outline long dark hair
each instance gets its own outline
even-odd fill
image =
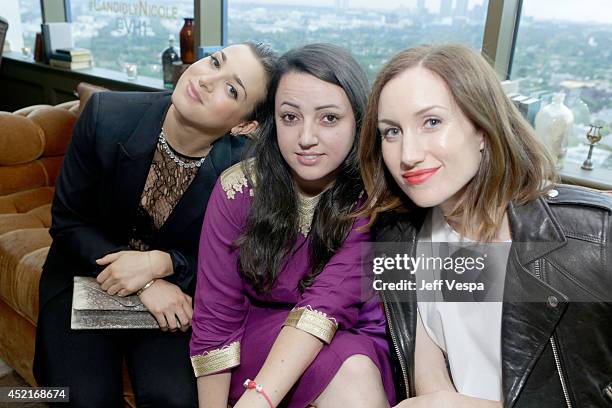
[[[333,255],[343,243],[352,227],[354,219],[348,217],[363,191],[363,185],[359,172],[357,150],[362,118],[367,104],[368,85],[365,73],[353,57],[344,50],[331,44],[311,44],[288,52],[279,59],[276,71],[271,80],[266,104],[268,111],[266,119],[259,127],[257,140],[253,147],[255,162],[252,168],[245,166],[244,170],[254,187],[254,195],[245,232],[236,243],[240,246],[239,267],[244,278],[259,292],[270,292],[288,256],[296,241],[298,232],[297,195],[289,167],[282,157],[278,144],[274,112],[275,98],[280,80],[286,73],[295,72],[309,74],[321,80],[341,87],[350,101],[356,123],[355,138],[352,148],[339,168],[337,177],[333,185],[322,194],[316,207],[309,236],[310,244],[310,272],[299,283],[300,292],[311,285]]]

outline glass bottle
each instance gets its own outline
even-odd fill
[[[567,152],[569,135],[573,132],[574,115],[568,107],[564,105],[565,93],[560,92],[554,95],[552,103],[542,108],[535,117],[535,128],[536,134],[545,144],[556,163],[556,168],[560,170],[563,166],[565,157]]]
[[[591,122],[592,124],[590,110],[587,104],[580,97],[581,92],[578,88],[570,91],[566,99],[565,104],[572,112],[574,116],[574,128],[573,132],[570,136],[569,146],[577,146],[584,142],[584,136],[589,130]]]
[[[194,39],[195,41],[194,35],[193,18],[184,18],[184,24],[180,32],[180,43],[181,59],[184,64],[191,64],[195,62]]]
[[[174,37],[169,35],[169,47],[163,51],[161,59],[162,59],[163,75],[164,88],[171,89],[173,88],[173,62],[180,60],[180,59],[174,47]]]

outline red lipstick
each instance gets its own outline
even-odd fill
[[[430,168],[425,169],[413,170],[403,173],[402,176],[406,182],[413,185],[417,185],[422,184],[425,182],[438,171],[440,167]]]

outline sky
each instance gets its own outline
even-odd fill
[[[523,15],[532,16],[536,18],[556,19],[561,20],[580,21],[584,22],[591,21],[607,24],[612,24],[612,0],[523,0]]]
[[[586,22],[590,21],[607,24],[612,24],[612,0],[523,0],[523,15],[529,16],[539,19],[553,19]],[[386,9],[393,9],[400,6],[408,8],[416,8],[417,0],[349,0],[350,7]],[[230,4],[242,2],[269,4],[284,4],[330,6],[334,6],[334,0],[228,0]],[[436,14],[439,10],[441,0],[425,0],[425,7]],[[475,4],[483,4],[487,5],[489,0],[468,0],[470,10]],[[452,0],[454,4],[458,0]]]

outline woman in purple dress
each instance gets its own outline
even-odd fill
[[[368,89],[364,72],[352,57],[340,48],[325,44],[313,44],[286,53],[281,59],[268,95],[269,122],[262,124],[260,137],[254,147],[255,158],[236,165],[222,173],[210,199],[202,231],[191,343],[191,358],[198,384],[200,407],[225,408],[229,402],[236,408],[277,407],[303,408],[311,405],[322,408],[339,406],[384,408],[396,402],[388,355],[384,315],[378,301],[364,288],[371,287],[363,273],[369,231],[361,228],[368,220],[347,217],[362,202],[363,186],[357,166],[356,147]],[[248,378],[253,380],[248,388],[243,385]]]

